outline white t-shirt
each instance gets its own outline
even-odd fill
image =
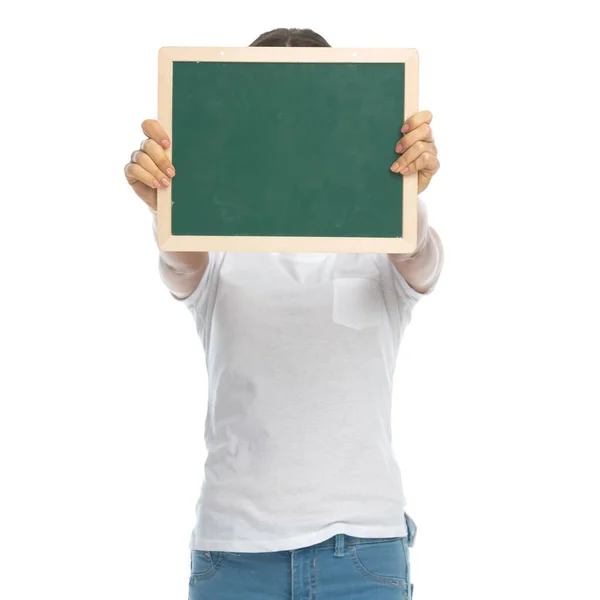
[[[205,436],[208,453],[201,494],[196,507],[197,519],[189,544],[192,549],[241,552],[271,552],[310,546],[339,533],[362,537],[390,537],[406,535],[402,479],[391,445],[390,415],[393,377],[399,345],[414,304],[424,295],[411,288],[385,254],[210,253],[210,263],[200,284],[184,302],[193,314],[205,349],[209,386]]]

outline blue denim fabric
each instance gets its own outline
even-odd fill
[[[262,553],[239,553],[231,552],[191,550],[191,571],[189,583],[189,600],[411,600],[413,588],[410,577],[409,548],[413,546],[416,534],[416,525],[407,514],[408,536],[395,538],[361,538],[340,534],[313,546],[296,550]]]

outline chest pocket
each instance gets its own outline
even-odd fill
[[[382,291],[379,283],[376,279],[360,278],[338,278],[333,280],[333,311],[332,318],[335,323],[357,330],[378,326],[382,319],[383,304]]]

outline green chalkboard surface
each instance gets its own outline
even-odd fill
[[[403,238],[403,176],[390,172],[405,115],[405,66],[403,62],[242,61],[214,60],[172,60],[170,90],[172,160],[177,172],[170,191],[170,236],[324,238]]]

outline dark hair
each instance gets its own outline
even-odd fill
[[[290,29],[284,28],[279,28],[261,34],[250,46],[287,47],[330,47],[329,43],[321,36],[310,29],[300,29],[294,28]]]

